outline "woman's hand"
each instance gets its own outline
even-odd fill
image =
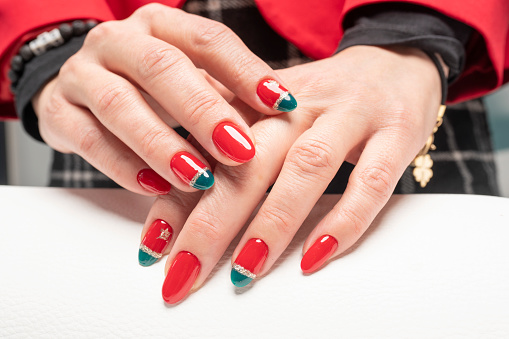
[[[255,154],[252,133],[246,123],[215,88],[222,87],[228,89],[257,111],[270,115],[294,109],[297,104],[291,95],[286,95],[278,106],[273,104],[275,100],[284,94],[285,89],[268,80],[280,80],[272,69],[252,53],[232,31],[222,24],[158,4],[151,4],[141,8],[126,20],[101,23],[88,33],[83,47],[64,64],[58,76],[45,86],[33,102],[38,117],[41,135],[50,146],[61,152],[75,152],[125,188],[141,194],[166,194],[170,188],[168,182],[180,189],[189,192],[210,187],[214,180],[207,163],[197,150],[177,134],[170,126],[175,124],[174,120],[191,132],[199,143],[219,162],[229,166],[234,166],[249,161]],[[215,79],[209,82],[200,67]]]
[[[139,263],[146,265],[153,263],[161,253],[169,253],[166,267],[167,275],[163,287],[163,298],[169,303],[179,302],[192,287],[197,288],[204,282],[234,237],[242,228],[270,185],[276,183],[247,229],[233,255],[232,281],[237,286],[245,286],[256,276],[265,275],[287,246],[344,161],[356,164],[345,192],[337,204],[317,226],[305,242],[302,269],[305,273],[314,272],[330,258],[336,257],[357,241],[389,198],[403,172],[424,144],[435,123],[441,98],[440,79],[434,63],[420,50],[408,48],[386,48],[359,46],[349,48],[333,57],[281,71],[279,75],[292,86],[299,101],[299,109],[291,114],[259,119],[251,127],[257,141],[257,153],[253,161],[236,168],[218,164],[215,168],[216,186],[202,195],[187,195],[177,192],[157,199],[150,212],[143,231]],[[254,116],[248,106],[238,105],[246,117]]]

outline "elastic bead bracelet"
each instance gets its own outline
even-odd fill
[[[62,45],[75,36],[80,36],[88,32],[97,25],[97,21],[93,20],[89,20],[85,22],[81,20],[74,20],[71,24],[67,23],[62,24],[57,28],[50,31],[44,32],[39,35],[34,39],[22,46],[19,51],[11,60],[10,69],[8,73],[8,76],[11,82],[11,92],[15,92],[18,81],[21,77],[25,68],[26,63],[30,62],[34,58],[48,51],[49,50]]]

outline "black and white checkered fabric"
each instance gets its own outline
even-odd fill
[[[412,168],[407,169],[396,187],[395,193],[455,193],[499,195],[494,158],[489,130],[486,119],[486,111],[481,100],[475,100],[448,107],[443,124],[435,135],[437,150],[429,152],[434,162],[433,168],[434,176],[425,188],[421,188],[412,176]],[[245,43],[251,50],[275,69],[285,68],[311,61],[294,46],[275,33],[264,20],[252,0],[188,0],[183,8],[188,12],[222,22],[231,28]],[[55,152],[51,176],[50,186],[65,187],[119,187],[115,183],[94,168],[77,155]],[[353,165],[345,163],[325,193],[339,193],[343,192]]]

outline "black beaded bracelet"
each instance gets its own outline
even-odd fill
[[[53,48],[60,46],[67,42],[74,36],[81,36],[89,31],[98,24],[96,20],[81,21],[83,20],[77,20],[70,23],[65,23],[50,31],[41,33],[37,38],[27,43],[21,47],[17,55],[14,56],[11,60],[11,67],[8,73],[8,76],[11,82],[11,92],[14,93],[19,80],[23,73],[26,63],[30,62],[33,58],[38,56]]]

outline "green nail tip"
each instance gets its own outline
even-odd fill
[[[277,110],[284,112],[290,112],[296,109],[297,107],[297,102],[293,95],[289,93],[280,103],[278,106]]]
[[[243,287],[248,285],[253,279],[250,278],[240,273],[234,269],[232,269],[231,272],[231,280],[233,284],[237,287]]]
[[[142,266],[149,266],[156,262],[158,260],[140,249],[139,252],[139,264]]]
[[[214,182],[214,177],[210,170],[207,169],[205,172],[200,175],[192,186],[193,187],[197,189],[204,190],[208,189],[213,186]]]

